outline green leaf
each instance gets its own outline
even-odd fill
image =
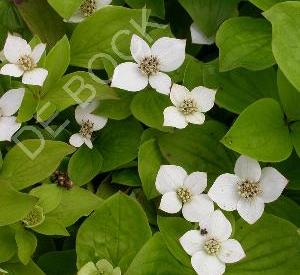
[[[272,34],[270,25],[265,19],[257,19],[245,17],[239,17],[230,19],[223,23],[218,32],[216,38],[216,43],[220,51],[220,71],[226,71],[241,67],[252,70],[261,70],[272,66],[275,62],[272,52],[271,43]]]
[[[62,189],[62,197],[59,206],[49,213],[48,212],[47,217],[56,219],[60,221],[65,227],[67,227],[75,223],[79,218],[83,216],[87,216],[95,209],[101,204],[101,200],[95,195],[91,192],[85,189],[75,186],[71,190]]]
[[[21,123],[24,122],[28,121],[32,118],[36,111],[37,105],[37,101],[32,92],[30,89],[25,89],[25,92],[20,109],[19,109],[17,117],[17,121]]]
[[[132,34],[133,33],[140,35],[139,30],[145,31],[143,28],[147,22],[147,14],[142,14],[142,10],[127,9],[127,8],[115,6],[108,6],[98,11],[93,15],[77,26],[73,32],[71,39],[71,64],[75,66],[98,69],[103,67],[101,60],[102,58],[110,60],[112,59],[118,59],[120,55],[124,57],[129,55],[130,42]]]
[[[166,217],[158,216],[158,223],[159,229],[169,250],[177,260],[187,267],[191,266],[190,262],[191,262],[190,256],[184,251],[179,241],[180,238],[188,231],[193,229],[193,225],[187,221],[182,218],[176,217]]]
[[[93,179],[97,175],[101,169],[103,162],[103,158],[100,152],[95,147],[91,149],[86,146],[82,146],[71,156],[68,167],[68,174],[71,180],[77,185],[82,185],[87,183]]]
[[[16,243],[15,241],[14,234],[14,230],[8,226],[1,226],[0,229],[0,240],[1,244],[0,249],[0,263],[2,263],[10,260],[14,255],[17,251]]]
[[[259,73],[242,69],[235,69],[235,70],[219,74],[218,78],[219,82],[219,87],[218,91],[216,95],[216,100],[218,105],[232,112],[237,113],[241,113],[244,109],[257,100],[263,98],[271,98],[278,99],[278,93],[276,81],[276,73],[273,68],[269,68],[261,71]]]
[[[264,11],[269,9],[273,6],[281,2],[292,1],[300,1],[298,0],[248,0],[256,6]]]
[[[86,101],[91,101],[94,99],[100,100],[107,99],[113,99],[117,98],[115,91],[107,85],[100,83],[100,79],[95,76],[93,76],[87,72],[76,72],[74,73],[68,74],[61,78],[50,90],[47,94],[43,96],[39,104],[39,112],[47,113],[46,119],[50,117],[56,111],[62,111],[70,106],[82,103]],[[52,105],[56,107],[52,110]]]
[[[137,121],[132,118],[128,118],[128,119],[120,121],[109,121],[106,127],[101,130],[99,135],[97,139],[94,143],[94,146],[100,151],[102,155],[104,160],[103,165],[101,171],[104,172],[113,170],[133,160],[137,157],[139,140],[143,130],[141,126]]]
[[[143,245],[151,236],[151,231],[146,216],[141,207],[134,199],[120,193],[119,193],[106,200],[101,207],[96,210],[94,214],[87,219],[82,225],[78,231],[76,243],[77,259],[77,267],[80,268],[86,263],[90,261],[96,262],[100,259],[104,258],[108,260],[115,266],[119,266],[124,273],[132,260]]]
[[[161,233],[156,233],[143,247],[136,256],[125,274],[126,275],[143,275],[147,274],[164,275],[168,274],[177,275],[194,275],[195,273],[191,268],[187,268],[178,261],[176,259],[169,251],[165,243]]]
[[[67,36],[64,36],[61,40],[56,43],[56,44],[51,50],[46,57],[45,61],[44,68],[48,70],[48,75],[43,85],[43,89],[42,92],[44,94],[48,92],[64,74],[69,64],[70,60],[70,47],[69,42]]]
[[[203,86],[214,89],[219,87],[219,85],[217,77],[219,74],[219,63],[217,59],[207,63],[204,63],[196,59],[191,59],[187,62],[186,67],[184,72],[183,85],[185,86],[191,90],[196,87],[199,86]]]
[[[25,265],[26,265],[30,262],[31,258],[31,257],[35,251],[37,246],[37,240],[34,234],[20,226],[16,231],[15,236],[15,240],[17,244],[18,250],[18,256],[21,262]]]
[[[164,0],[125,0],[125,1],[130,7],[135,8],[141,8],[145,7],[150,10],[151,10],[151,15],[156,16],[162,19],[164,19],[165,15],[165,9]]]
[[[54,251],[46,253],[40,256],[37,263],[44,270],[47,275],[57,275],[61,274],[66,275],[72,275],[76,274],[77,270],[76,265],[76,255],[75,250],[65,250],[61,251]]]
[[[299,15],[300,9],[300,2],[296,1],[288,1],[286,2],[280,3],[274,6],[269,10],[264,13],[264,16],[271,22],[272,26],[272,47],[274,56],[277,63],[282,72],[283,72],[289,81],[300,91],[300,81],[299,77],[300,71],[298,64],[298,60],[300,59],[300,19]]]
[[[96,195],[102,199],[106,200],[107,199],[119,191],[117,187],[109,182],[108,179],[109,178],[105,178],[98,187],[97,190]]]
[[[190,173],[197,171],[203,171],[208,173],[209,181],[214,180],[219,175],[233,170],[235,160],[235,156],[220,143],[219,141],[226,132],[226,127],[222,124],[216,121],[206,121],[203,126],[190,126],[182,130],[177,130],[172,134],[165,134],[158,137],[159,145],[163,156],[168,160],[170,164],[178,165],[184,168]]]
[[[9,275],[45,275],[45,273],[32,261],[31,261],[26,265],[24,265],[20,263],[6,263],[1,266],[4,270],[7,270]]]
[[[65,1],[57,0],[48,0],[49,4],[56,10],[56,12],[64,18],[68,18],[67,19],[73,15],[79,7],[84,0],[63,0]]]
[[[300,210],[300,206],[295,202],[287,197],[283,196],[282,195],[279,199],[272,203],[266,204],[266,212],[277,216],[289,221],[293,223],[298,227],[300,227],[300,215],[299,217]]]
[[[300,159],[296,153],[297,152],[293,152],[291,156],[286,160],[282,162],[276,163],[275,162],[274,167],[280,171],[289,181],[287,187],[288,189],[299,190],[300,190],[300,169],[297,168],[300,167]]]
[[[30,195],[40,198],[37,204],[38,205],[43,208],[43,213],[46,214],[50,212],[56,208],[60,203],[62,199],[62,188],[59,187],[55,184],[44,184],[35,188],[30,191]]]
[[[183,0],[179,0],[179,3],[185,8],[199,28],[199,29],[205,33],[207,37],[211,37],[215,34],[221,24],[227,19],[233,16],[237,16],[237,7],[239,0]]]
[[[34,184],[39,182],[52,174],[65,156],[72,153],[75,149],[71,146],[65,143],[57,141],[37,140],[26,140],[21,143],[19,143],[10,150],[5,157],[0,175],[0,177],[5,179],[11,182],[12,186],[18,190],[23,189]]]
[[[282,106],[287,117],[289,121],[293,121],[300,120],[300,94],[296,89],[287,79],[283,73],[279,70],[278,71],[277,77],[278,89],[280,98]]]
[[[112,183],[115,183],[127,186],[138,187],[136,186],[141,186],[141,181],[139,177],[139,175],[136,168],[127,168],[129,169],[124,169],[112,172]]]
[[[164,127],[163,124],[164,119],[163,112],[165,108],[171,105],[169,98],[165,95],[163,95],[150,88],[144,91],[137,93],[134,98],[131,104],[131,111],[134,117],[143,123],[150,127],[163,131],[169,131],[170,127]]]
[[[226,266],[226,274],[231,275],[254,275],[258,274],[273,275],[280,275],[284,274],[297,275],[300,267],[299,257],[300,255],[300,240],[299,235],[297,232],[297,227],[285,220],[271,215],[265,214],[260,220],[253,225],[249,225],[244,221],[240,219],[237,223],[234,238],[240,242],[246,254],[246,258],[236,264]]]
[[[227,147],[239,153],[253,158],[259,161],[269,162],[278,162],[286,159],[291,155],[292,149],[292,144],[290,139],[289,130],[285,122],[283,113],[278,102],[273,99],[261,99],[252,104],[241,113],[222,141]]]
[[[5,37],[6,39],[8,29],[10,32],[14,31],[19,31],[24,28],[24,24],[18,13],[14,4],[10,1],[1,1],[0,4],[0,25],[4,27],[2,28],[5,29]],[[1,49],[3,45],[2,44],[0,40]]]
[[[160,195],[156,189],[155,184],[156,177],[159,169],[163,162],[163,158],[156,140],[154,139],[150,139],[142,144],[140,147],[138,157],[138,168],[140,177],[142,182],[143,190],[147,198],[148,199],[152,199]]]
[[[134,96],[134,94],[129,92],[117,89],[115,90],[117,97],[118,95],[118,99],[106,100],[101,102],[100,106],[93,112],[94,114],[107,117],[111,119],[120,120],[124,119],[130,116],[131,114],[130,105]]]
[[[298,122],[295,122],[290,125],[291,133],[291,139],[293,144],[295,148],[295,150],[298,156],[300,157],[300,121],[296,121]]]
[[[3,159],[1,151],[0,152],[0,171],[2,169],[3,161]]]
[[[37,198],[28,195],[20,192],[15,191],[6,181],[0,180],[0,226],[2,226],[15,223],[19,221],[23,218],[29,213],[31,209],[37,202]]]
[[[57,14],[51,7],[47,2],[47,0],[28,0],[26,1],[22,1],[22,3],[17,5],[17,7],[22,17],[26,23],[32,33],[36,35],[50,48],[55,45],[55,43],[63,37],[65,33],[65,28],[63,23],[61,19]],[[42,20],[40,19],[42,14]]]
[[[44,222],[38,226],[32,227],[32,230],[44,235],[54,235],[65,236],[69,236],[69,234],[65,227],[60,220],[50,217],[46,216]]]

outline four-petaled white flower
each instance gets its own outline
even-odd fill
[[[214,209],[213,203],[206,194],[201,194],[207,186],[207,174],[202,172],[195,172],[189,175],[186,172],[183,168],[173,165],[162,165],[158,172],[155,184],[157,190],[163,195],[160,204],[160,209],[168,213],[178,213],[182,208],[182,213],[185,219],[192,222],[197,222],[201,216],[211,214]]]
[[[257,161],[245,156],[240,156],[236,162],[234,170],[235,174],[224,174],[218,177],[211,188],[208,193],[209,197],[222,209],[228,211],[237,210],[241,217],[250,224],[254,223],[262,216],[264,209],[264,204],[272,202],[279,198],[279,197],[289,181],[280,173],[275,169],[271,167],[266,167],[262,169]]]
[[[195,271],[200,275],[220,275],[224,273],[226,268],[226,263],[234,263],[239,261],[246,256],[241,244],[237,240],[229,239],[232,233],[232,228],[230,223],[219,209],[217,210],[205,219],[205,223],[200,221],[200,230],[192,230],[187,232],[180,238],[180,242],[185,251],[191,256],[191,263]]]
[[[7,75],[15,77],[19,77],[23,75],[22,82],[25,84],[42,86],[48,74],[47,70],[43,68],[38,68],[37,65],[44,51],[45,51],[46,45],[42,43],[39,44],[32,50],[30,45],[25,40],[20,37],[9,34],[5,43],[3,52],[6,59],[9,63],[4,65],[0,70],[0,74]]]
[[[80,147],[85,143],[88,147],[92,149],[93,147],[92,140],[91,142],[92,133],[101,129],[105,126],[108,120],[106,117],[96,115],[91,113],[96,110],[100,103],[99,101],[94,101],[87,104],[82,104],[77,106],[75,110],[75,118],[77,122],[81,127],[79,133],[73,134],[70,138],[70,144],[76,147]]]
[[[92,15],[97,11],[102,8],[108,5],[113,1],[111,0],[84,0],[84,1],[80,6],[78,10],[67,20],[65,20],[65,22],[76,23],[78,23],[82,21],[88,17]]]
[[[175,106],[167,107],[164,111],[164,126],[172,126],[181,129],[186,127],[190,123],[196,124],[200,125],[204,123],[205,119],[204,113],[208,111],[212,108],[214,104],[216,91],[205,87],[200,86],[195,88],[190,92],[186,87],[180,85],[174,84],[171,89],[170,97],[171,101]]]
[[[164,37],[159,39],[153,44],[151,49],[145,41],[136,35],[133,35],[131,41],[131,46],[130,48],[132,56],[136,63],[130,62],[126,62],[119,65],[115,68],[112,80],[112,87],[116,87],[122,89],[133,92],[143,90],[148,84],[157,91],[164,94],[169,94],[172,83],[171,78],[163,72],[170,72],[176,70],[183,64],[185,57],[185,52],[186,40]]]
[[[195,23],[193,23],[190,28],[191,33],[192,43],[202,45],[209,45],[214,44],[214,37],[207,37],[198,27]]]
[[[21,126],[21,123],[18,123],[15,116],[13,116],[19,109],[21,105],[25,91],[23,88],[19,88],[21,89],[14,89],[10,90],[3,95],[0,99],[0,141],[11,141],[12,136],[16,133]]]

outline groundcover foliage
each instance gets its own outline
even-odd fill
[[[191,274],[210,275],[230,274],[235,275],[298,275],[300,271],[300,65],[300,1],[268,0],[0,0],[0,274],[21,275],[119,275],[187,275]]]

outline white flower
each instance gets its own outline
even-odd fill
[[[113,268],[113,266],[107,260],[103,259],[100,259],[95,265],[93,262],[89,262],[84,265],[78,272],[77,275],[95,275],[99,274],[108,275],[121,275],[121,271],[119,267]]]
[[[21,123],[18,123],[15,116],[13,116],[19,109],[21,105],[25,91],[23,88],[19,88],[21,89],[14,89],[10,90],[3,95],[0,99],[0,141],[11,141],[12,136],[16,133],[21,126]]]
[[[180,242],[185,251],[191,256],[191,263],[195,271],[200,275],[220,275],[224,273],[226,268],[226,263],[234,263],[240,260],[246,256],[242,247],[238,241],[233,239],[229,239],[232,233],[232,228],[230,223],[219,209],[217,210],[205,220],[204,226],[200,220],[200,230],[192,230],[187,232],[180,238]]]
[[[205,45],[209,45],[214,44],[214,37],[210,37],[208,38],[198,27],[195,23],[193,23],[190,28],[191,33],[192,43],[196,44]]]
[[[115,68],[112,80],[112,87],[115,87],[133,92],[143,90],[147,86],[149,81],[150,86],[159,92],[165,94],[169,94],[172,82],[170,77],[166,74],[161,72],[170,72],[176,70],[183,64],[185,57],[185,51],[186,41],[178,39],[165,37],[159,39],[153,44],[151,49],[145,41],[136,35],[133,35],[131,41],[131,46],[130,48],[132,56],[136,63],[130,62],[126,62],[119,65]]]
[[[25,84],[42,86],[48,74],[47,70],[42,68],[38,68],[37,65],[42,55],[45,50],[46,45],[41,43],[34,47],[33,51],[29,44],[23,39],[17,36],[11,35],[9,33],[5,43],[4,50],[4,55],[9,64],[4,65],[0,70],[0,74],[7,75],[15,77],[19,77],[23,75],[22,82]]]
[[[67,20],[63,20],[66,22],[74,23],[78,23],[82,21],[86,18],[92,15],[97,11],[102,8],[108,5],[113,1],[111,0],[84,0],[84,1],[80,6],[78,10]]]
[[[171,89],[170,98],[172,102],[175,106],[167,107],[164,111],[164,126],[172,126],[181,129],[186,127],[190,123],[197,124],[199,125],[204,123],[205,119],[204,113],[208,111],[212,108],[214,104],[216,91],[205,87],[200,86],[193,89],[191,92],[185,87],[180,85],[174,84]]]
[[[272,202],[278,199],[288,182],[286,178],[275,169],[271,167],[266,167],[262,169],[257,161],[245,156],[240,156],[236,162],[234,170],[235,174],[224,174],[218,177],[209,191],[208,194],[211,199],[218,204],[219,207],[224,210],[229,211],[237,210],[241,217],[250,224],[254,223],[262,216],[264,209],[264,204]]]
[[[106,117],[95,115],[91,113],[96,110],[100,103],[99,101],[93,101],[93,102],[86,104],[77,106],[75,110],[75,118],[77,122],[81,127],[80,132],[76,134],[73,134],[70,138],[70,144],[76,147],[79,147],[85,143],[88,147],[92,149],[93,147],[91,140],[92,134],[95,131],[97,131],[103,128],[106,124],[108,120]]]
[[[173,165],[162,165],[159,170],[156,179],[155,185],[157,190],[163,195],[160,204],[160,209],[168,213],[178,213],[182,208],[182,213],[185,219],[192,222],[197,222],[201,216],[211,214],[214,209],[213,203],[206,194],[201,194],[207,186],[207,174],[202,172],[195,172],[189,175],[186,172],[183,168]]]

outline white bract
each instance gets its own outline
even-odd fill
[[[0,141],[11,141],[12,136],[16,133],[21,126],[21,123],[18,123],[15,116],[13,116],[19,109],[21,105],[25,91],[23,88],[19,88],[21,89],[14,89],[10,90],[3,95],[0,99]]]
[[[218,177],[211,188],[208,193],[209,197],[222,209],[228,211],[237,210],[241,217],[250,224],[254,223],[262,216],[264,209],[264,204],[272,202],[279,198],[279,197],[289,181],[280,173],[275,169],[271,167],[266,167],[262,169],[257,161],[245,156],[240,156],[236,162],[234,170],[235,174],[224,174]]]
[[[197,222],[201,216],[211,214],[214,209],[213,203],[206,194],[201,194],[207,186],[207,174],[202,172],[195,172],[189,175],[186,172],[183,168],[173,165],[162,165],[159,170],[156,179],[155,185],[157,190],[163,195],[160,204],[160,209],[168,213],[178,213],[182,208],[182,213],[185,219],[192,222]]]
[[[224,273],[226,268],[226,263],[234,263],[239,261],[246,256],[241,244],[237,240],[229,239],[232,233],[232,228],[230,223],[219,209],[208,217],[206,217],[204,222],[200,221],[200,230],[192,230],[187,232],[180,238],[180,242],[185,251],[191,256],[191,263],[195,271],[200,275],[220,275]]]
[[[186,127],[190,123],[196,124],[200,125],[204,123],[205,119],[204,113],[210,110],[214,105],[216,91],[205,87],[200,86],[195,88],[190,92],[186,87],[176,84],[174,84],[171,89],[170,98],[174,106],[167,107],[164,111],[164,126],[170,126],[175,127],[181,129]]]
[[[26,41],[20,37],[8,34],[4,47],[3,51],[5,58],[9,63],[4,65],[0,70],[0,74],[7,75],[15,77],[19,77],[23,76],[21,81],[25,84],[42,86],[48,74],[47,70],[43,68],[38,68],[38,63],[44,51],[45,51],[46,45],[42,43],[39,44],[32,50],[30,45]]]
[[[115,68],[112,80],[112,87],[116,87],[125,90],[134,92],[142,90],[147,87],[148,84],[157,91],[164,94],[169,94],[172,83],[171,78],[163,72],[170,72],[176,70],[183,64],[185,57],[185,52],[186,40],[176,39],[175,38],[163,37],[154,42],[151,48],[149,46],[145,41],[136,35],[133,35],[131,41],[131,46],[130,48],[132,56],[136,63],[130,62],[126,62],[119,65]]]
[[[100,103],[99,101],[94,101],[87,104],[78,105],[75,110],[75,118],[77,122],[81,127],[79,133],[73,134],[70,138],[70,144],[76,147],[79,147],[85,144],[92,149],[93,147],[92,140],[91,142],[92,133],[101,129],[105,126],[108,120],[106,117],[96,115],[92,114],[96,109]]]
[[[102,8],[108,5],[113,1],[111,0],[84,0],[77,11],[67,20],[64,21],[72,23],[78,23],[82,21],[88,17],[92,15],[97,11]]]
[[[213,37],[209,37],[209,38],[201,31],[195,23],[193,23],[190,28],[191,33],[192,43],[196,44],[205,45],[209,45],[214,44],[214,39]]]

